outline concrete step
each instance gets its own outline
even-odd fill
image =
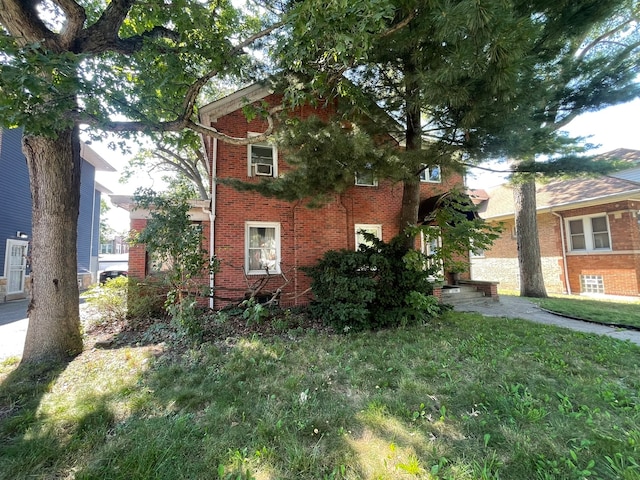
[[[448,304],[454,305],[483,301],[486,299],[483,292],[478,291],[473,287],[461,285],[462,286],[445,286],[442,291],[442,301]]]

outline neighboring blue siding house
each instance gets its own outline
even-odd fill
[[[28,260],[29,241],[31,237],[31,197],[27,164],[21,148],[22,129],[1,129],[0,134],[0,210],[0,303],[14,299],[25,298],[28,292]],[[100,209],[101,193],[110,194],[108,190],[95,181],[95,171],[115,171],[115,169],[85,144],[81,144],[81,185],[77,248],[79,285],[84,288],[96,281],[98,266]]]

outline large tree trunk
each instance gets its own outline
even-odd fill
[[[543,298],[547,297],[542,271],[539,239],[537,223],[535,179],[531,177],[526,179],[519,179],[514,186],[515,218],[516,232],[520,278],[520,296],[531,297]]]
[[[79,212],[80,180],[80,145],[77,129],[62,130],[54,139],[26,134],[23,139],[23,151],[26,157],[29,171],[32,200],[31,283],[31,299],[28,309],[29,322],[22,362],[62,361],[82,351],[79,310],[79,294],[77,282],[77,224]]]
[[[413,58],[408,58],[404,67],[406,95],[406,134],[405,138],[407,151],[421,151],[422,145],[421,95],[419,81],[416,74],[417,69],[413,62]],[[404,181],[403,189],[402,206],[399,222],[399,227],[401,232],[406,228],[410,226],[415,226],[418,220],[419,205],[420,199],[420,182],[417,168],[412,177]],[[412,236],[407,239],[407,248],[414,248],[416,239]]]

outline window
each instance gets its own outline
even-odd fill
[[[611,250],[610,236],[607,217],[605,216],[586,217],[567,219],[567,232],[569,239],[569,247],[571,251],[580,251]]]
[[[368,164],[364,172],[357,172],[355,175],[355,184],[359,186],[377,186],[378,184],[377,180],[372,170],[371,164]]]
[[[441,183],[441,171],[440,166],[433,166],[429,167],[423,164],[423,169],[420,173],[420,181],[422,182],[437,183]]]
[[[361,244],[367,245],[371,245],[371,242],[367,241],[364,236],[362,232],[365,232],[374,235],[377,239],[382,239],[382,225],[364,224],[355,224],[355,245],[356,251]]]
[[[248,176],[267,177],[277,177],[277,150],[275,146],[267,143],[248,144]],[[248,133],[248,137],[259,135],[255,133]]]
[[[438,277],[443,277],[444,274],[442,262],[440,258],[433,258],[438,252],[442,245],[442,239],[439,233],[439,229],[435,232],[438,235],[426,235],[424,231],[421,234],[421,250],[424,255],[428,257],[427,262],[427,267],[431,269],[434,268]]]
[[[602,275],[581,275],[580,278],[581,289],[581,293],[601,294],[605,294],[603,279]]]
[[[279,223],[256,222],[247,222],[245,230],[245,267],[247,274],[280,273],[280,227]]]

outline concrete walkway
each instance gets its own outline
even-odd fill
[[[626,330],[568,318],[550,313],[543,310],[526,298],[514,296],[501,295],[498,302],[488,300],[466,305],[455,306],[456,311],[476,312],[486,316],[512,318],[520,318],[543,324],[554,325],[582,332],[606,335],[621,340],[628,340],[635,344],[640,346],[640,331]]]
[[[28,300],[17,300],[0,304],[0,361],[10,357],[22,355],[28,324],[27,312]]]

